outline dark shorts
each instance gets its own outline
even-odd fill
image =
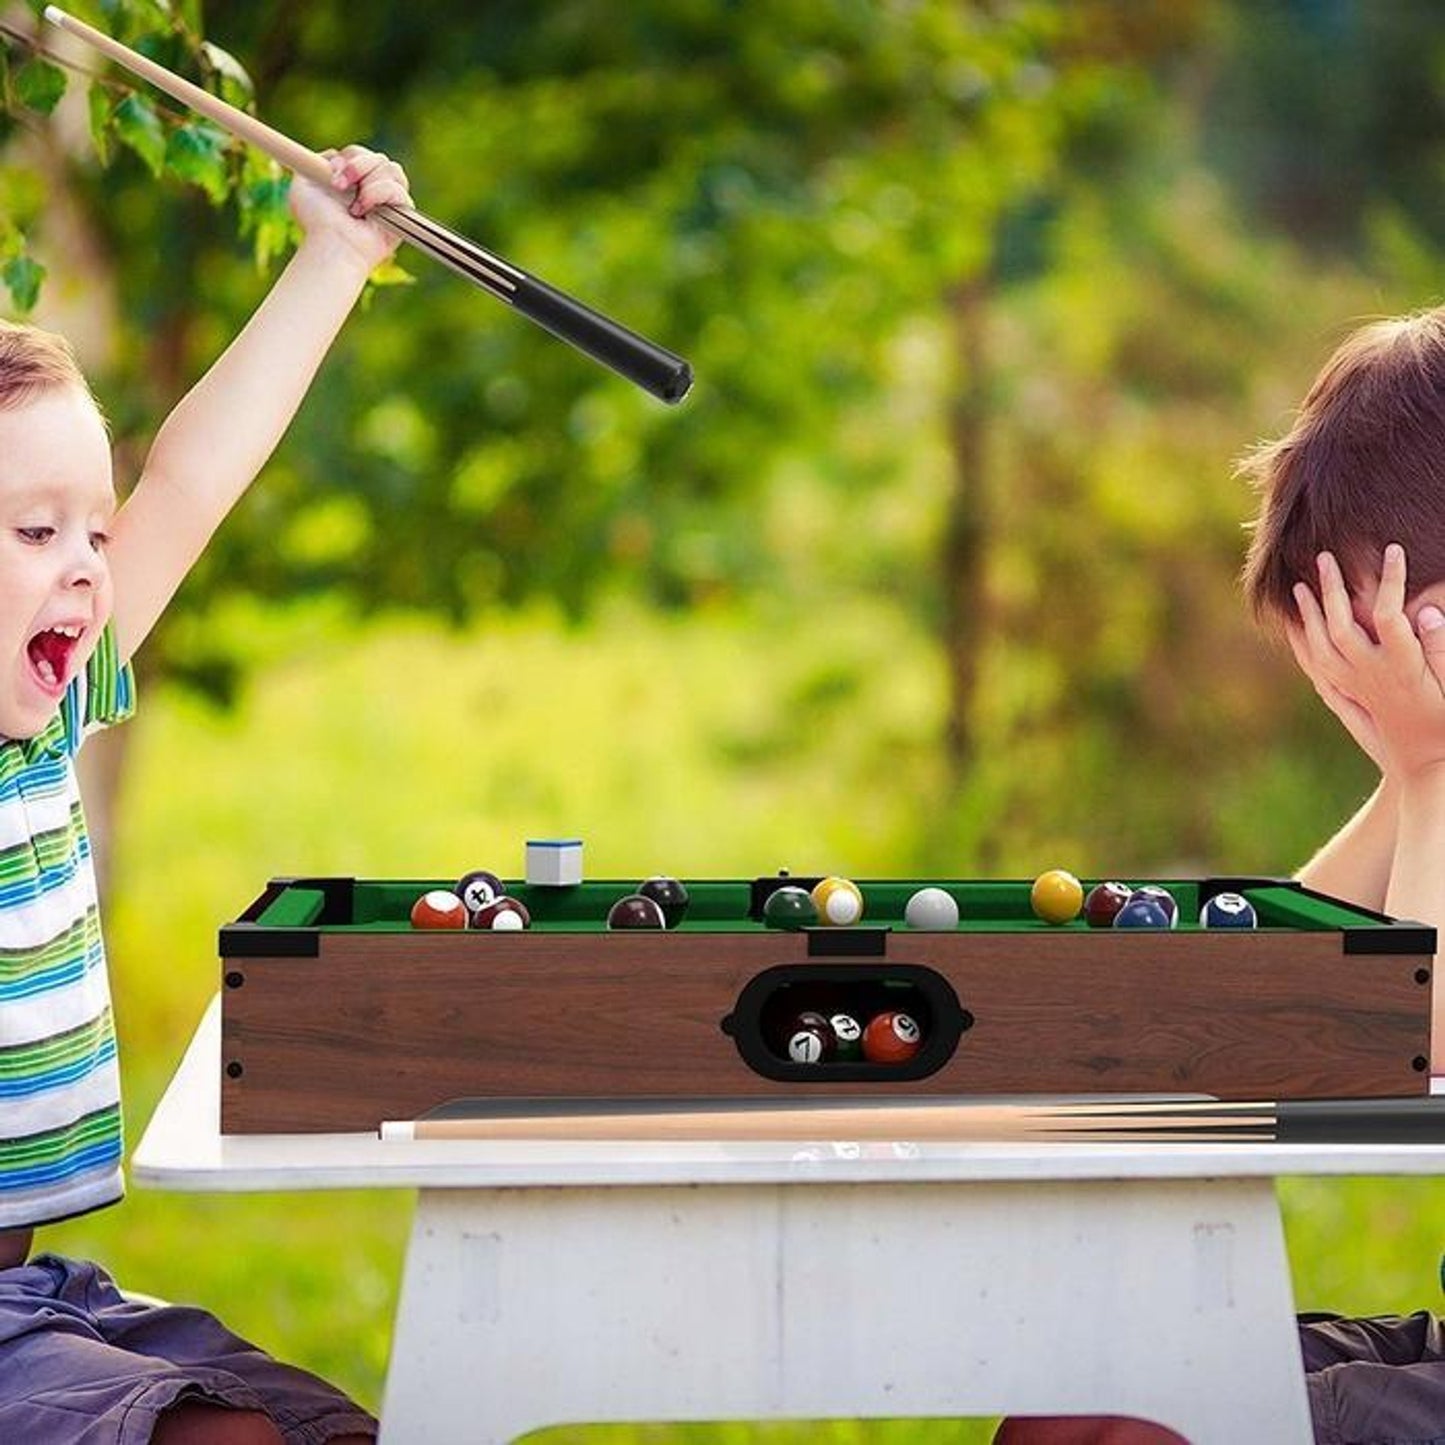
[[[1317,1445],[1445,1445],[1445,1329],[1440,1318],[1420,1312],[1407,1316],[1348,1318],[1325,1314],[1301,1314],[1299,1331]]]
[[[98,1265],[41,1254],[23,1266],[0,1271],[0,1441],[34,1442],[38,1445],[137,1445],[148,1440],[162,1410],[187,1399],[267,1413],[290,1445],[317,1445],[343,1434],[376,1434],[375,1419],[322,1379],[276,1360],[228,1331],[212,1314],[188,1306],[144,1303],[126,1298]]]

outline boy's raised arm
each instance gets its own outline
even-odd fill
[[[303,241],[273,288],[235,340],[171,413],[157,435],[136,486],[115,520],[108,554],[115,587],[114,624],[122,658],[131,658],[220,524],[269,458],[296,412],[325,355],[373,269],[395,250],[396,238],[363,216],[380,203],[410,204],[404,173],[384,157],[357,146],[331,156],[337,190],[357,192],[351,202],[297,178],[292,187],[292,209],[305,230]]]

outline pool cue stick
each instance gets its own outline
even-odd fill
[[[510,306],[544,329],[669,404],[681,401],[692,385],[692,370],[685,360],[410,207],[385,204],[369,213],[411,244]],[[78,38],[300,176],[331,189],[331,174],[328,159],[53,5],[44,10],[45,20]]]
[[[380,1125],[383,1140],[466,1140],[799,1141],[822,1138],[872,1141],[1186,1143],[1228,1142],[1445,1144],[1445,1099],[1423,1097],[1279,1102],[1144,1102],[987,1105],[953,1100],[867,1101],[806,1105],[750,1100],[503,1100],[469,1101],[476,1113],[439,1114]]]

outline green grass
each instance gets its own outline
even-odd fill
[[[592,876],[744,876],[781,867],[885,877],[936,871],[969,877],[970,859],[928,854],[942,785],[933,742],[940,724],[944,682],[935,658],[884,602],[791,624],[785,647],[770,620],[702,616],[685,624],[620,611],[588,631],[567,632],[544,618],[520,619],[465,636],[441,636],[417,622],[354,633],[320,608],[279,618],[245,612],[215,622],[245,634],[268,666],[234,714],[221,715],[185,696],[159,691],[143,699],[142,720],[134,725],[106,909],[133,1144],[217,981],[215,934],[274,874],[346,872],[360,876],[452,876],[477,865],[517,873],[527,835],[580,835]],[[205,1304],[264,1346],[335,1379],[374,1409],[379,1403],[412,1198],[392,1192],[211,1197],[134,1191],[123,1206],[46,1232],[45,1246],[97,1258],[137,1289]],[[1438,1305],[1437,1265],[1445,1238],[1445,1181],[1311,1179],[1281,1185],[1300,1306],[1373,1313]],[[834,1441],[987,1441],[989,1424],[844,1423],[815,1426],[600,1428],[585,1432],[590,1442]],[[1078,871],[1106,873],[1108,860],[1077,858]]]

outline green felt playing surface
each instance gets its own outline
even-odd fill
[[[252,921],[263,927],[361,931],[408,931],[411,906],[427,890],[451,888],[450,880],[357,880],[339,894],[328,879],[284,885]],[[1045,923],[1034,915],[1029,904],[1030,880],[938,881],[934,880],[858,880],[866,905],[859,927],[905,929],[904,912],[908,899],[922,886],[941,887],[953,896],[960,908],[959,932],[1057,932],[1087,930],[1082,917],[1062,926]],[[1390,920],[1285,882],[1262,880],[1237,887],[1255,907],[1261,928],[1330,932],[1345,928],[1389,929]],[[527,905],[535,929],[564,932],[602,931],[610,905],[636,888],[629,880],[599,880],[566,887],[531,886],[516,880],[506,883],[509,894]],[[752,880],[684,880],[691,901],[679,932],[750,932],[765,926],[749,913],[753,900]],[[1165,880],[1162,884],[1180,905],[1178,932],[1197,931],[1201,898],[1219,890],[1218,885],[1198,880]],[[1086,890],[1099,880],[1083,880]]]

